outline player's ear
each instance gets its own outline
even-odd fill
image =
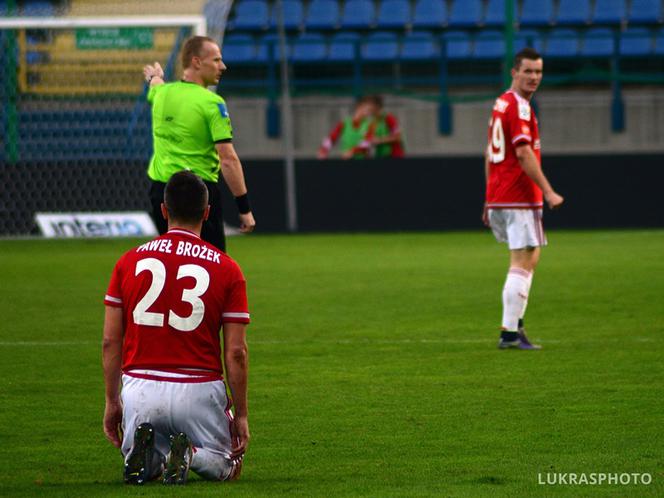
[[[210,205],[207,205],[207,206],[204,212],[203,221],[207,221],[209,217],[210,211]]]
[[[168,220],[168,212],[166,207],[164,203],[162,202],[160,206],[162,215],[165,220]]]

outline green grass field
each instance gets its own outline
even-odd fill
[[[253,322],[249,329],[251,443],[241,481],[229,484],[207,483],[194,478],[184,489],[166,489],[157,483],[138,488],[122,485],[121,456],[104,438],[101,426],[104,396],[99,354],[103,312],[102,297],[115,260],[138,241],[0,241],[0,459],[5,470],[0,483],[1,496],[368,496],[664,496],[664,231],[551,232],[535,278],[526,321],[530,336],[545,347],[540,352],[498,351],[496,345],[501,307],[500,294],[506,270],[508,252],[487,233],[276,236],[254,236],[230,239],[229,250],[246,272]],[[537,484],[548,473],[615,473],[651,473],[651,485],[555,486]]]

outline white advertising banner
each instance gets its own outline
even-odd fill
[[[149,215],[144,212],[114,212],[110,213],[36,213],[35,219],[44,237],[49,238],[105,237],[142,237],[157,236],[157,231],[153,222]]]

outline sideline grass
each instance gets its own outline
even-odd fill
[[[500,293],[507,265],[506,250],[485,233],[280,236],[255,236],[230,239],[230,252],[242,266],[248,280],[253,323],[250,327],[250,424],[253,438],[241,481],[228,485],[193,481],[177,491],[153,484],[137,489],[121,485],[121,458],[101,434],[103,395],[99,348],[103,313],[102,296],[115,259],[138,241],[0,241],[0,459],[3,463],[1,496],[471,496],[657,496],[664,494],[664,257],[664,231],[552,232],[534,281],[527,321],[531,337],[545,346],[541,352],[497,351],[495,345],[500,308]],[[647,472],[653,476],[650,486],[547,486],[538,484],[538,474],[556,473]]]

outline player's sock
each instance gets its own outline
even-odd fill
[[[528,303],[529,294],[534,274],[534,271],[529,272],[527,289],[526,296],[527,296],[523,304],[519,319],[518,328],[523,329],[524,328],[523,321]]]
[[[194,452],[192,457],[190,469],[203,478],[209,480],[226,480],[231,477],[237,464],[228,459],[225,454],[203,448],[194,448]]]
[[[527,302],[528,294],[528,284],[530,273],[526,270],[519,268],[513,267],[509,269],[503,290],[503,307],[502,330],[509,332],[516,332],[518,329],[519,318],[521,318],[524,307],[524,302]]]

